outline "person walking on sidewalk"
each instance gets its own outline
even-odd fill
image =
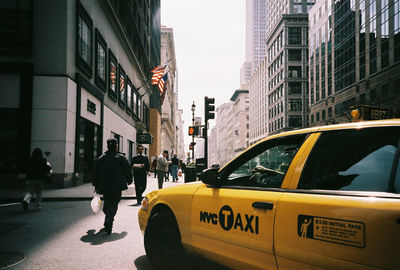
[[[26,189],[27,191],[23,199],[22,204],[24,211],[27,211],[31,199],[36,193],[36,204],[38,209],[41,209],[42,191],[44,187],[44,183],[45,179],[49,176],[51,170],[51,166],[43,156],[43,154],[40,148],[35,148],[29,161],[28,165],[26,185]]]
[[[171,171],[173,182],[176,182],[178,179],[179,160],[177,157],[177,154],[174,154],[173,158],[171,160],[172,164],[171,167]]]
[[[150,171],[149,173],[150,166],[148,157],[143,155],[143,152],[144,148],[142,145],[138,145],[137,148],[137,154],[136,156],[132,158],[131,164],[133,169],[133,173],[135,186],[136,196],[138,204],[141,204],[142,199],[142,195],[146,188],[147,184],[147,175],[151,176],[150,175]]]
[[[156,170],[157,166],[157,157],[155,157],[152,162],[152,169],[154,172],[154,178],[158,177],[157,176],[157,168]]]
[[[132,170],[128,161],[124,155],[118,151],[118,144],[116,139],[112,138],[107,140],[107,146],[108,150],[96,160],[94,170],[94,177],[92,183],[97,193],[103,195],[104,202],[103,211],[105,215],[104,227],[102,230],[109,234],[112,232],[113,222],[118,209],[118,204],[121,199],[121,194],[122,190],[126,190],[128,188],[127,184],[132,184]]]
[[[171,161],[169,161],[165,158],[168,156],[168,152],[169,151],[165,150],[158,156],[157,161],[157,167],[158,185],[159,189],[162,189],[163,183],[165,176],[165,175],[168,171],[168,165],[171,164]]]

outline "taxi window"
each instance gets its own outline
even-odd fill
[[[394,190],[396,193],[400,193],[400,158],[398,158],[397,160],[398,164],[397,162],[397,167],[395,179]]]
[[[393,172],[392,169],[396,157],[398,158],[396,153],[399,141],[400,128],[395,127],[393,128],[371,128],[351,130],[334,131],[323,133],[314,147],[307,162],[299,183],[299,189],[306,189],[339,190],[356,191],[368,191],[387,192],[392,189],[390,187]]]
[[[292,137],[264,143],[251,151],[245,156],[248,158],[242,158],[240,164],[237,164],[233,170],[227,177],[223,185],[233,185],[257,187],[277,188],[281,187],[282,182],[291,162],[302,143],[304,141],[305,135],[300,136],[292,136]]]

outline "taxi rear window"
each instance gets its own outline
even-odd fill
[[[323,133],[314,147],[308,159],[300,180],[298,189],[310,189],[333,190],[358,191],[395,192],[396,177],[396,173],[399,156],[399,141],[400,127],[387,127],[385,128],[371,128],[348,130],[332,131]]]

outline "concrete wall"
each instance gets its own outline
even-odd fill
[[[108,148],[106,143],[107,139],[111,138],[112,136],[111,132],[117,133],[119,135],[123,137],[123,141],[122,150],[120,144],[120,152],[126,153],[128,155],[128,140],[133,141],[131,142],[136,142],[136,129],[124,120],[122,119],[109,108],[106,106],[104,106],[104,119],[103,142],[103,150]]]
[[[40,74],[63,75],[67,74],[67,50],[72,49],[67,47],[68,35],[74,35],[74,32],[70,32],[70,28],[67,22],[71,21],[75,18],[76,11],[72,14],[69,12],[69,7],[72,2],[77,2],[71,0],[65,1],[41,0],[34,3],[33,30],[33,52],[34,70],[35,74]],[[69,17],[73,14],[74,18]]]
[[[53,169],[53,182],[64,181],[64,177],[73,173],[75,139],[76,105],[76,85],[70,78],[64,77],[34,76],[33,81],[32,121],[31,151],[37,147],[41,148],[44,153],[48,152],[52,153],[48,157]]]

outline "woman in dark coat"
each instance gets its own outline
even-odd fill
[[[23,200],[22,205],[24,210],[27,211],[31,199],[36,193],[36,204],[39,210],[41,208],[42,194],[45,179],[51,171],[51,167],[50,167],[40,148],[35,148],[29,161],[27,173],[26,183],[26,193]]]

